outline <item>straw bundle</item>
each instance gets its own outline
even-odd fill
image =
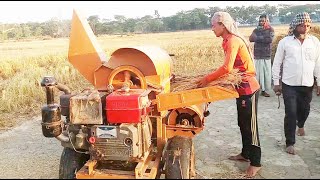
[[[204,73],[206,74],[202,74],[194,76],[188,76],[176,75],[176,77],[172,80],[171,85],[172,92],[174,92],[186,90],[196,89],[198,88],[196,82],[200,80],[208,74],[209,73]],[[234,89],[235,86],[240,84],[241,82],[241,77],[242,73],[237,69],[233,69],[231,72],[221,77],[214,81],[210,82],[207,86],[213,86],[218,85],[226,88],[233,89]],[[214,70],[210,71],[211,72]]]

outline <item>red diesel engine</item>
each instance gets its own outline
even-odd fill
[[[149,91],[142,89],[131,89],[127,91],[122,90],[118,90],[112,93],[106,97],[106,115],[108,123],[139,123],[146,117],[150,104],[150,100],[149,102],[148,95]]]
[[[105,125],[96,125],[91,128],[91,145],[90,150],[92,155],[92,159],[96,159],[102,161],[114,160],[127,161],[143,157],[148,150],[151,144],[152,126],[148,115],[150,104],[150,100],[147,98],[150,91],[143,89],[130,89],[126,91],[119,89],[106,96],[106,120]]]

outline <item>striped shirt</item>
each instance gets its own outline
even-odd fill
[[[234,35],[230,34],[223,41],[222,46],[225,53],[225,57],[224,64],[215,71],[210,74],[206,76],[206,80],[209,82],[213,81],[226,74],[231,72],[233,68],[238,69],[242,74],[242,81],[240,85],[236,87],[237,92],[241,95],[248,95],[252,94],[258,90],[261,87],[255,77],[255,69],[254,64],[246,45],[242,39]]]

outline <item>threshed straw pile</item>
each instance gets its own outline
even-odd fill
[[[174,79],[172,80],[171,85],[172,92],[174,92],[186,90],[196,89],[198,88],[196,82],[200,80],[208,74],[208,73],[203,73],[205,74],[201,74],[194,76],[176,75]],[[242,73],[237,69],[233,69],[231,72],[221,77],[214,81],[210,82],[207,86],[214,86],[216,85],[224,87],[230,89],[234,89],[235,86],[240,84],[241,82],[241,75]],[[213,72],[213,70],[209,72]]]

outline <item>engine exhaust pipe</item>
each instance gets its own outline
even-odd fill
[[[68,136],[65,135],[61,133],[61,134],[56,137],[55,138],[62,142],[65,142],[66,143],[70,141]]]
[[[54,103],[54,87],[58,86],[59,88],[58,89],[70,94],[70,90],[67,87],[57,83],[53,76],[46,76],[42,79],[41,83],[41,87],[45,87],[46,91],[47,104],[42,107],[42,123],[41,121],[42,128],[42,132],[45,137],[54,137],[61,141],[68,142],[69,138],[66,136],[62,134],[62,128],[61,111],[60,107],[58,104]]]
[[[67,95],[71,94],[71,92],[69,88],[67,86],[60,83],[57,83],[56,87],[61,91],[65,92],[63,93]]]

